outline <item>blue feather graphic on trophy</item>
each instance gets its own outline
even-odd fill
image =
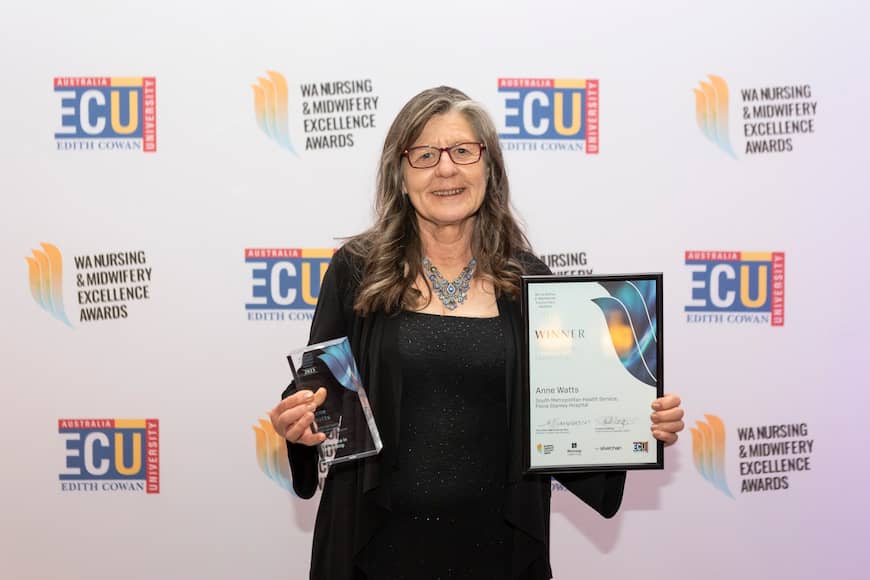
[[[351,391],[358,392],[359,382],[358,373],[353,355],[348,341],[345,340],[340,343],[325,347],[322,354],[318,356],[328,367],[332,374],[340,384]]]
[[[636,280],[632,281],[605,281],[599,282],[611,296],[592,299],[604,314],[615,351],[626,370],[640,381],[653,387],[657,387],[657,349],[656,286],[654,280]]]

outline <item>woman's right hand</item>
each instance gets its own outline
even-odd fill
[[[325,434],[312,432],[310,426],[314,419],[314,410],[325,401],[327,392],[325,388],[321,387],[316,392],[306,389],[301,389],[295,393],[285,398],[268,413],[273,427],[278,434],[283,436],[288,442],[312,446],[322,443],[326,438]]]

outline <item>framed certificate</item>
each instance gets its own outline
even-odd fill
[[[525,431],[524,459],[527,472],[552,473],[663,468],[663,444],[654,438],[651,431],[651,403],[662,394],[662,274],[636,274],[625,275],[569,277],[553,276],[523,276],[524,348],[524,411]]]

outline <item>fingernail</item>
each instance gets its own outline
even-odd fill
[[[309,411],[313,411],[316,409],[316,405],[315,405],[312,403],[311,403],[307,405],[306,408]]]
[[[656,401],[652,403],[652,407],[656,410],[662,409],[661,408],[661,403],[657,401]]]
[[[657,425],[652,425],[650,429],[651,431],[655,432],[657,429],[658,428]]]
[[[305,390],[304,392],[303,399],[308,400],[306,399],[311,399],[313,396],[313,392],[309,390]]]

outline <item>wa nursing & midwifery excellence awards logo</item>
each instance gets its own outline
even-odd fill
[[[149,300],[151,296],[152,268],[143,250],[77,255],[73,257],[75,296],[78,307],[78,319],[80,323],[125,319],[130,315],[132,303]],[[33,249],[31,256],[25,258],[28,265],[28,277],[31,294],[37,305],[54,317],[68,326],[73,327],[67,315],[64,303],[64,265],[61,251],[53,244],[41,243],[40,249]]]
[[[375,128],[379,97],[374,91],[372,80],[367,78],[330,81],[318,81],[299,84],[291,109],[291,89],[283,74],[270,70],[263,76],[257,78],[257,83],[252,85],[255,117],[259,129],[279,146],[296,155],[302,150],[306,151],[355,147],[359,132]],[[301,131],[292,136],[291,122],[301,120]]]
[[[714,487],[729,498],[735,498],[728,484],[730,465],[737,465],[737,470],[732,474],[732,480],[739,477],[741,494],[787,490],[795,484],[795,474],[811,472],[811,458],[815,441],[811,436],[808,422],[777,423],[740,427],[736,429],[738,445],[733,451],[726,444],[726,425],[717,415],[706,414],[704,421],[696,421],[695,427],[691,428],[693,461],[697,472]],[[733,458],[732,462],[727,461],[729,456]]]
[[[739,94],[741,101],[739,117],[744,143],[741,151],[742,155],[774,154],[792,152],[801,139],[816,132],[815,118],[818,107],[818,100],[815,96],[811,85],[807,83],[739,88]],[[726,154],[736,159],[738,155],[731,143],[731,97],[728,84],[724,78],[716,75],[708,75],[708,81],[703,81],[694,89],[696,122],[701,133]]]

